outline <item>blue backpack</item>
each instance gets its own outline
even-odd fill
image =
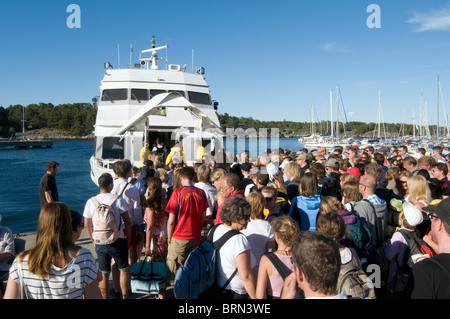
[[[175,276],[173,290],[176,299],[198,299],[201,294],[211,287],[215,285],[216,281],[216,253],[225,243],[229,239],[240,232],[236,230],[231,230],[224,234],[221,238],[214,242],[212,240],[214,232],[218,225],[215,225],[209,232],[207,240],[202,243],[189,254],[183,266],[178,269]]]

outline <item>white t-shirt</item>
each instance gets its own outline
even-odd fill
[[[218,190],[213,186],[207,183],[199,182],[200,183],[195,183],[195,185],[194,186],[201,189],[205,192],[209,206],[206,212],[206,216],[211,216],[213,213],[214,204],[216,195],[217,195]]]
[[[117,226],[120,231],[119,238],[124,238],[124,225],[122,221],[121,215],[129,210],[128,206],[124,199],[120,195],[116,200],[111,207],[113,208],[115,221]],[[86,203],[83,214],[83,217],[88,218],[92,218],[92,214],[95,208],[95,207],[90,198]],[[108,204],[114,195],[110,193],[103,194],[99,194],[95,196],[99,204]]]
[[[47,277],[41,278],[34,274],[29,272],[27,261],[29,256],[25,256],[21,266],[23,277],[23,281],[28,299],[81,299],[86,286],[96,279],[99,271],[99,267],[97,262],[91,252],[85,248],[81,248],[78,253],[69,263],[66,267],[62,268],[52,266],[50,273]],[[20,285],[19,273],[17,269],[18,263],[17,257],[10,268],[10,276]]]
[[[253,220],[253,219],[248,222],[247,228],[241,231],[247,238],[251,246],[252,252],[256,260],[255,267],[256,269],[259,264],[261,256],[267,251],[267,243],[270,241],[275,241],[274,231],[271,225],[268,221],[260,219]]]
[[[114,185],[113,189],[110,193],[120,195],[121,193],[124,200],[125,200],[129,208],[128,213],[131,221],[131,225],[142,225],[144,222],[144,218],[141,205],[140,207],[140,191],[135,185],[129,184],[123,193],[121,192],[124,190],[125,186],[128,182],[127,180],[122,178],[117,178],[119,179],[114,180]]]
[[[245,235],[239,234],[230,238],[222,247],[219,251],[217,273],[218,276],[217,283],[222,288],[237,268],[236,259],[240,254],[250,249],[251,263],[252,268],[255,263],[255,259],[251,251],[251,247],[249,242]],[[239,294],[245,294],[247,293],[238,272],[225,289],[231,290]],[[221,238],[226,232],[230,231],[230,229],[220,224],[216,229],[213,236],[213,242]]]

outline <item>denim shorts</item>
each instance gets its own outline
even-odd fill
[[[97,254],[98,262],[100,269],[102,273],[107,273],[111,272],[111,262],[113,258],[120,272],[121,271],[126,271],[129,269],[128,256],[128,247],[127,240],[123,238],[120,238],[113,243],[108,245],[95,245],[95,250]]]

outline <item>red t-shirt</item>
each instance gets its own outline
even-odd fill
[[[206,195],[202,189],[192,186],[186,186],[178,189],[173,192],[165,209],[168,213],[178,215],[172,237],[185,240],[188,239],[196,239],[201,238],[201,234],[203,225],[202,216],[203,214],[209,206],[207,200]]]
[[[220,212],[225,203],[225,202],[218,207],[216,216],[215,221],[215,225],[223,223],[220,217]],[[244,192],[240,190],[239,191],[235,191],[231,192],[227,198],[226,199],[236,196],[243,197],[245,198]]]

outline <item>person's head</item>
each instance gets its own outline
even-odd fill
[[[203,164],[199,166],[197,170],[197,178],[198,182],[204,183],[208,183],[210,180],[211,170],[211,166],[206,164]]]
[[[416,226],[423,222],[423,214],[420,209],[413,204],[407,201],[403,204],[403,209],[399,216],[401,222],[403,227],[408,229],[411,230],[415,230]]]
[[[336,159],[329,159],[326,163],[325,167],[327,172],[335,172],[339,171],[340,162]]]
[[[274,219],[271,224],[274,232],[276,241],[279,243],[280,241],[287,247],[292,247],[293,244],[300,231],[298,224],[290,217],[286,215],[282,215]]]
[[[163,204],[162,183],[161,179],[157,177],[152,177],[147,180],[147,197],[141,204],[141,205],[145,210],[145,208],[149,208],[153,209],[157,211],[162,211],[164,208]]]
[[[239,187],[240,182],[239,178],[236,174],[232,173],[229,173],[223,178],[222,183],[221,190],[225,195],[225,197],[227,197],[234,192],[238,191],[240,186]]]
[[[403,160],[403,166],[406,170],[410,171],[417,167],[417,162],[416,158],[415,158],[411,156],[406,156]]]
[[[347,158],[350,160],[352,160],[357,154],[357,150],[355,148],[349,147],[351,148],[346,149],[345,153]]]
[[[399,148],[399,152],[398,152],[400,156],[404,157],[408,152],[408,149],[406,145],[401,145]]]
[[[283,170],[287,178],[291,181],[295,178],[301,177],[300,176],[300,172],[299,165],[294,161],[290,161],[285,165]]]
[[[52,162],[48,162],[46,166],[46,170],[47,174],[54,176],[58,173],[59,169],[59,163],[54,161],[50,161]]]
[[[246,198],[249,203],[250,203],[251,207],[251,219],[263,219],[265,218],[264,214],[264,210],[266,201],[265,198],[261,192],[255,191],[249,193]]]
[[[270,210],[276,207],[277,193],[278,193],[276,189],[275,188],[270,186],[266,186],[261,189],[261,193],[265,199],[265,207]]]
[[[396,166],[393,166],[389,168],[388,169],[385,176],[386,180],[390,181],[391,180],[395,181],[399,177],[400,173],[400,168]]]
[[[130,176],[131,172],[132,166],[129,160],[128,160],[122,159],[124,160],[120,160],[114,163],[113,170],[117,177],[122,178],[127,178]]]
[[[370,195],[375,193],[377,183],[375,178],[374,176],[369,174],[364,174],[366,175],[361,176],[359,183],[359,191],[364,198]]]
[[[431,195],[431,191],[428,182],[423,176],[417,175],[416,176],[412,176],[408,178],[407,183],[408,191],[410,196],[408,200],[414,204],[420,201],[424,201],[430,203],[432,199]]]
[[[423,156],[417,161],[419,168],[424,169],[428,170],[426,171],[431,171],[432,167],[432,163],[433,164],[436,162],[435,159],[429,156]]]
[[[228,226],[234,229],[239,230],[245,229],[250,218],[251,214],[251,206],[249,202],[243,197],[236,196],[232,197],[225,201],[225,203],[220,212],[220,217],[223,223]]]
[[[155,176],[159,177],[163,183],[166,183],[168,181],[169,177],[169,175],[167,171],[163,168],[157,168],[155,172]]]
[[[411,172],[410,172],[406,170],[402,170],[399,174],[398,178],[399,186],[399,191],[401,191],[403,193],[408,193],[408,188],[407,183],[408,179],[412,176]]]
[[[368,174],[374,176],[376,180],[376,183],[378,183],[382,180],[383,176],[383,171],[380,165],[375,162],[368,163],[370,164],[365,165],[365,174]]]
[[[359,191],[359,183],[356,181],[349,181],[345,183],[344,183],[342,187],[342,190],[344,198],[344,203],[348,203],[357,202],[361,200],[362,196]]]
[[[186,167],[182,167],[179,171],[179,177],[180,181],[183,186],[189,186],[193,184],[195,177],[195,172],[193,167],[189,166],[184,166]]]
[[[446,198],[441,201],[436,205],[430,205],[423,208],[423,210],[427,212],[427,214],[431,221],[431,228],[432,236],[436,241],[438,245],[439,249],[439,253],[444,252],[449,254],[450,234],[450,198]]]
[[[354,175],[350,173],[345,173],[341,175],[339,181],[341,189],[344,184],[349,181],[356,181],[357,179],[358,178]]]
[[[382,153],[378,152],[374,154],[373,153],[373,158],[375,162],[379,165],[383,165],[385,160],[385,156]]]
[[[319,207],[320,214],[324,214],[332,212],[337,212],[345,209],[345,208],[341,202],[334,196],[324,196],[321,200]]]
[[[435,178],[440,180],[448,175],[448,168],[447,164],[439,162],[432,165],[432,173],[434,177]]]
[[[42,207],[39,215],[36,236],[36,245],[30,250],[25,252],[28,256],[28,267],[30,272],[42,278],[46,277],[51,271],[54,264],[58,260],[63,264],[68,262],[69,255],[68,252],[76,249],[73,240],[72,222],[70,210],[64,203],[58,202],[51,202]]]
[[[325,234],[331,237],[338,244],[345,236],[347,230],[346,225],[343,219],[336,211],[332,211],[325,214],[319,214],[316,225],[316,230]]]
[[[225,176],[226,175],[226,171],[222,168],[214,168],[211,174],[211,182],[214,187],[218,190],[220,191],[221,190],[222,180]]]
[[[336,294],[338,280],[341,264],[341,257],[337,243],[329,236],[317,231],[302,231],[298,236],[292,247],[293,260],[295,275],[298,285],[305,293],[305,297],[318,294],[322,295],[331,296]]]
[[[79,238],[84,227],[83,219],[82,215],[78,212],[72,209],[70,210],[71,218],[71,225],[73,233],[73,242],[75,243]]]
[[[110,192],[112,190],[114,182],[113,177],[108,173],[103,173],[98,179],[98,184],[100,189],[106,191],[106,192]]]
[[[314,196],[318,194],[318,182],[317,178],[315,174],[311,172],[306,172],[303,176],[300,183],[299,188],[299,194],[307,197]]]
[[[326,177],[326,171],[325,167],[322,163],[316,162],[311,164],[310,165],[310,172],[314,173],[317,178],[321,179]]]
[[[443,148],[440,146],[434,146],[432,150],[432,153],[435,158],[440,159],[438,158],[442,157]]]

